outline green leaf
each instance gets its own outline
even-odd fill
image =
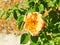
[[[45,37],[49,40],[51,40],[52,39],[50,35],[48,35]]]
[[[13,13],[14,10],[13,9],[9,9],[8,11],[9,13]]]
[[[57,41],[58,45],[60,45],[60,36],[58,40],[57,38]]]
[[[38,36],[31,36],[31,38],[32,42],[36,43],[38,40]]]
[[[53,0],[53,3],[56,3],[57,0]]]
[[[35,4],[34,1],[30,2],[29,1],[29,6],[30,8],[35,6],[33,5]]]
[[[43,31],[39,32],[42,33],[40,35],[40,39],[42,39],[42,41],[45,37],[45,33]]]
[[[30,2],[34,2],[34,0],[27,0]]]
[[[58,40],[58,45],[60,45],[60,40]]]
[[[48,3],[48,7],[53,7],[54,5],[55,4],[51,1],[49,2]]]
[[[45,43],[45,45],[49,45],[49,43]]]
[[[30,39],[30,35],[26,33],[24,33],[21,37],[21,41],[20,39],[21,42],[19,43],[24,44],[28,43],[29,39]]]
[[[58,6],[60,6],[60,0],[59,1]]]
[[[11,19],[12,13],[9,11],[7,11],[7,14],[5,18],[7,21]]]
[[[5,18],[7,21],[11,20],[12,16],[11,14],[10,16]]]
[[[21,29],[22,31],[24,22],[23,21],[19,23],[18,28],[19,29]]]
[[[55,37],[60,36],[60,33],[56,33],[58,34],[54,33],[51,35]]]
[[[17,21],[18,18],[16,10],[14,10],[13,14],[14,12],[14,17]]]
[[[22,29],[24,22],[24,15],[20,15],[17,20],[18,29]]]
[[[50,2],[52,0],[46,0],[46,2]]]
[[[10,9],[14,10],[18,9],[19,4],[17,4]]]
[[[21,8],[21,9],[18,10],[19,14],[24,15],[26,14],[27,10]]]
[[[19,15],[17,21],[23,21],[24,17],[24,15],[20,15],[20,17]]]
[[[5,11],[3,10],[1,11],[0,12],[0,18],[4,15]]]
[[[44,10],[44,5],[42,4],[40,4],[38,8],[39,8],[39,12],[42,13]]]
[[[58,27],[60,30],[60,22],[57,23],[59,24]]]
[[[31,45],[39,45],[37,44],[32,42],[32,43],[29,44]]]
[[[30,45],[41,45],[41,42],[36,42],[38,43],[31,42]]]
[[[49,43],[49,45],[55,45],[53,40],[52,39]]]
[[[43,41],[43,43],[47,43],[48,41],[49,40],[45,38],[41,41]]]
[[[23,3],[23,8],[28,8],[29,7],[28,4],[29,3],[28,0],[25,0],[24,5]]]
[[[19,4],[16,4],[15,7],[18,8],[19,6]]]
[[[35,12],[36,11],[35,8],[31,8],[27,11],[30,12]]]

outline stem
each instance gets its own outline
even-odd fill
[[[48,11],[45,7],[45,12],[42,17],[42,18],[46,18],[44,17],[48,16],[49,12],[53,9],[51,7]]]

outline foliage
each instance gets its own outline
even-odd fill
[[[30,37],[30,35],[26,33],[24,33],[21,37],[21,42],[19,43],[24,44],[25,44],[29,41]]]
[[[60,0],[26,0],[24,5],[23,7],[25,8],[22,8],[18,9],[18,5],[16,5],[16,6],[12,8],[7,11],[6,12],[7,15],[6,18],[8,21],[10,19],[12,14],[13,14],[14,18],[16,19],[17,23],[19,29],[22,29],[24,21],[23,18],[24,20],[24,15],[30,12],[38,12],[42,14],[44,17],[45,9],[47,9],[47,11],[50,9],[51,7],[52,9],[49,13],[47,12],[48,14],[48,16],[43,18],[46,22],[47,23],[45,29],[41,30],[39,35],[35,37],[30,35],[31,34],[25,34],[27,33],[22,34],[21,38],[21,42],[19,43],[24,44],[28,43],[29,39],[31,42],[31,44],[29,45],[60,45],[60,15],[59,17],[58,12],[60,14],[58,11],[60,11],[58,8],[60,7]],[[2,17],[5,11],[1,11],[0,13],[0,17]],[[26,4],[27,1],[29,3]],[[27,9],[26,7],[27,5]]]

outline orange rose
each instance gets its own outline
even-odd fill
[[[24,30],[25,30],[31,33],[32,36],[37,36],[38,35],[40,30],[44,28],[46,23],[45,22],[42,18],[42,15],[37,12],[32,12],[34,13],[27,13],[29,14],[25,15],[24,22],[25,22],[24,26]]]

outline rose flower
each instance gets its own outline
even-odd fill
[[[24,20],[25,24],[24,22],[24,30],[28,32],[33,36],[37,36],[39,34],[40,30],[41,30],[45,27],[46,23],[42,18],[42,15],[37,12],[32,12],[34,13],[27,13],[29,14],[25,15]]]

